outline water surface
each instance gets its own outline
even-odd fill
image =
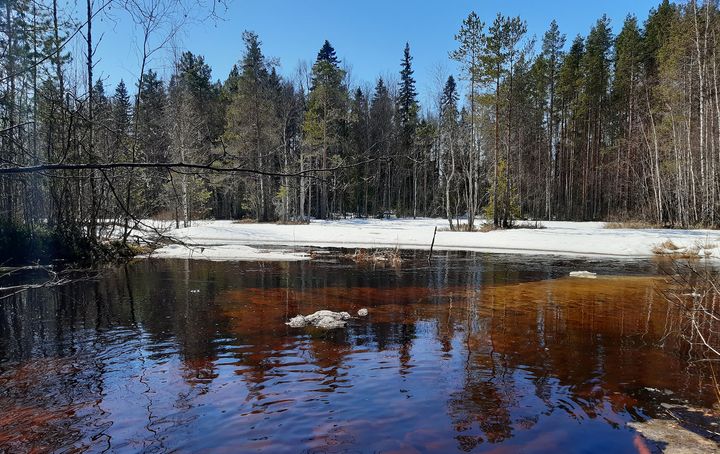
[[[377,452],[638,452],[638,435],[625,424],[657,414],[664,399],[708,406],[713,402],[710,381],[700,366],[686,363],[682,343],[666,332],[674,311],[662,299],[661,265],[648,261],[587,261],[545,257],[536,258],[443,252],[427,264],[424,253],[408,253],[401,268],[364,266],[334,260],[284,263],[244,263],[171,260],[145,260],[105,272],[99,280],[25,293],[0,304],[0,449],[9,452],[37,451],[346,453]],[[283,323],[291,317],[321,309],[355,311],[368,307],[370,316],[353,320],[346,329],[329,332],[289,328]],[[580,268],[618,277],[593,280],[569,278],[566,274]]]

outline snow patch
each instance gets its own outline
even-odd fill
[[[305,260],[307,255],[289,251],[269,251],[255,248],[269,245],[291,247],[307,246],[314,247],[429,249],[435,227],[447,227],[447,220],[420,218],[416,219],[352,219],[328,221],[315,220],[308,224],[294,225],[235,223],[231,221],[195,221],[192,227],[169,230],[167,234],[189,244],[197,245],[190,250],[179,246],[169,246],[155,252],[160,257],[204,258],[214,260]],[[547,254],[582,256],[650,257],[659,243],[669,240],[679,248],[697,248],[701,245],[700,257],[720,258],[720,232],[711,230],[635,229],[605,229],[602,222],[543,221],[544,229],[523,229],[495,230],[487,232],[438,231],[433,250],[464,250],[497,253]]]
[[[572,277],[593,279],[597,278],[597,274],[592,272],[586,271],[573,271],[568,274]]]
[[[171,258],[216,260],[219,261],[231,260],[244,261],[290,261],[307,260],[311,257],[306,253],[294,252],[282,249],[260,249],[253,247],[239,244],[225,245],[191,246],[185,246],[176,244],[163,247],[155,251],[151,256],[159,258]]]

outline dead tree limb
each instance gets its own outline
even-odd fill
[[[381,159],[371,159],[360,162],[332,167],[309,169],[288,173],[264,171],[264,170],[251,168],[180,162],[167,163],[147,162],[123,162],[101,163],[61,163],[43,164],[31,166],[0,167],[0,174],[23,174],[52,171],[71,170],[100,170],[123,169],[167,169],[173,171],[186,170],[242,173],[254,175],[281,177],[296,177],[310,175],[314,173],[330,172],[364,165]]]

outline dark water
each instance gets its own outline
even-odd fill
[[[657,414],[659,401],[672,400],[707,406],[714,402],[709,379],[699,366],[685,362],[681,343],[665,333],[672,312],[658,292],[663,285],[656,262],[609,262],[449,253],[434,257],[432,265],[411,254],[399,269],[321,262],[269,263],[229,263],[194,261],[142,261],[106,272],[101,279],[56,289],[32,291],[0,303],[0,450],[9,452],[42,451],[349,453],[360,452],[635,452],[643,442],[625,423]],[[353,320],[345,330],[324,332],[286,327],[287,318],[321,309],[356,311],[364,306],[370,310],[368,318]],[[564,277],[577,268],[625,277],[590,280]]]

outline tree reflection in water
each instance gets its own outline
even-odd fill
[[[44,449],[141,450],[148,451],[222,449],[229,451],[267,449],[274,452],[368,450],[405,452],[511,450],[524,446],[545,452],[572,448],[633,451],[633,433],[624,423],[653,413],[657,403],[642,390],[648,387],[671,390],[673,395],[705,406],[713,400],[705,370],[689,367],[682,359],[682,346],[663,333],[668,317],[674,317],[656,291],[663,281],[644,276],[655,272],[652,262],[593,263],[594,270],[607,273],[631,273],[638,277],[589,280],[564,278],[578,263],[549,258],[532,262],[475,254],[438,254],[429,267],[423,254],[408,258],[400,269],[359,267],[340,263],[217,263],[197,261],[144,261],[107,271],[100,281],[26,293],[0,305],[0,444],[4,450]],[[323,309],[355,311],[363,306],[371,309],[369,317],[352,321],[346,329],[329,332],[292,329],[283,324],[290,317]]]

